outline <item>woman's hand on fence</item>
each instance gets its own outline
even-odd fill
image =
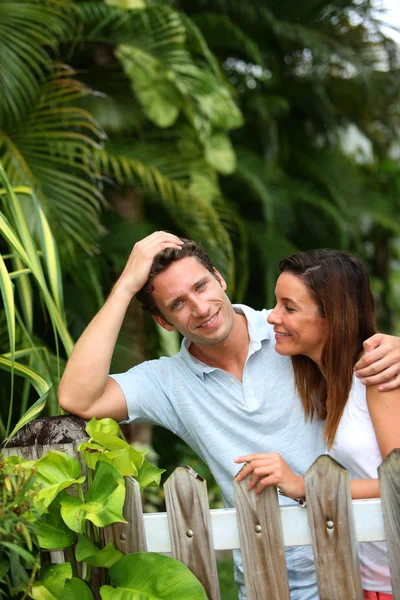
[[[273,485],[277,487],[287,496],[291,498],[296,499],[304,497],[304,482],[303,477],[296,475],[291,469],[279,453],[257,453],[239,457],[234,459],[235,463],[247,463],[235,478],[240,481],[252,474],[248,489],[250,490],[256,487],[256,493],[259,494],[266,486]]]

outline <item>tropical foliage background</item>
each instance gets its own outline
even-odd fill
[[[103,302],[135,242],[152,231],[165,228],[202,242],[227,280],[231,299],[258,307],[271,306],[279,258],[295,250],[326,246],[352,251],[368,264],[378,304],[381,330],[399,334],[400,277],[399,273],[400,229],[397,213],[400,200],[400,50],[382,30],[383,15],[373,0],[310,0],[306,2],[265,0],[115,0],[95,1],[47,0],[0,0],[0,252],[0,283],[3,302],[0,311],[0,437],[4,439],[37,399],[49,414],[57,414],[56,388],[65,362],[78,336]],[[164,336],[132,304],[114,355],[113,370],[122,370],[148,357],[175,351],[178,339]],[[185,451],[177,447],[162,458],[163,465]],[[162,453],[164,439],[160,432],[156,449]]]

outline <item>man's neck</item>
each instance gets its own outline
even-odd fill
[[[211,367],[222,369],[241,380],[245,362],[247,357],[249,344],[249,337],[248,326],[246,317],[242,314],[235,312],[232,330],[226,339],[218,344],[213,345],[192,343],[189,348],[189,352],[197,359]]]

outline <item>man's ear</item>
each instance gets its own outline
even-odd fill
[[[227,288],[227,285],[225,281],[219,272],[214,268],[214,273],[216,278],[220,284],[224,292]]]
[[[155,320],[161,327],[170,332],[175,331],[176,328],[172,325],[165,321],[161,316],[157,315],[153,315],[153,317]]]

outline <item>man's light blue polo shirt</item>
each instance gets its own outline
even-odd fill
[[[323,424],[319,422],[305,422],[301,401],[295,390],[291,360],[276,353],[272,327],[266,321],[268,310],[256,311],[244,305],[235,305],[235,311],[245,315],[248,323],[250,342],[242,382],[221,369],[211,367],[194,358],[189,352],[190,340],[184,339],[179,353],[169,359],[165,357],[143,363],[124,373],[112,376],[120,386],[126,398],[129,419],[150,422],[170,429],[192,447],[208,465],[221,490],[226,506],[234,506],[232,479],[240,468],[233,461],[236,456],[257,452],[279,452],[296,474],[303,474],[316,458],[325,452],[325,444],[322,435]],[[292,600],[314,600],[318,598],[314,581],[310,548],[291,548],[287,555]],[[291,500],[281,496],[281,504],[292,504]]]

